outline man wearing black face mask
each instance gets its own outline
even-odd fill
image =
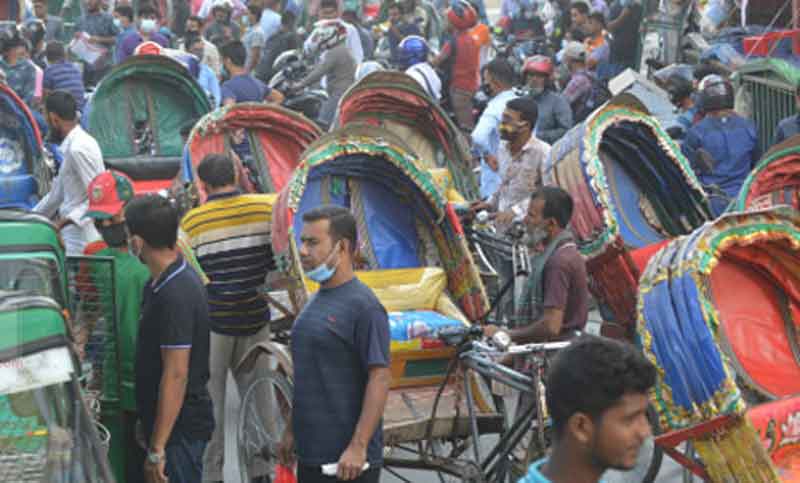
[[[92,219],[103,239],[88,244],[83,255],[114,258],[113,284],[114,290],[114,304],[107,304],[104,299],[97,301],[88,301],[87,306],[99,307],[102,313],[86,314],[90,321],[103,314],[116,310],[112,320],[116,320],[119,346],[120,374],[113,374],[114,364],[104,365],[104,385],[103,392],[108,398],[118,398],[122,410],[121,435],[112,430],[112,443],[109,450],[111,458],[122,463],[127,481],[144,481],[142,470],[145,454],[135,440],[135,424],[138,416],[135,399],[134,355],[143,290],[150,275],[147,267],[128,251],[124,222],[123,206],[134,196],[132,181],[125,175],[116,171],[105,171],[93,179],[88,188],[89,206],[86,216]],[[96,287],[102,285],[107,274],[98,272],[103,268],[96,264],[88,263],[81,267],[80,279]],[[80,346],[84,338],[76,335],[76,340]],[[120,387],[120,394],[116,394],[116,387]],[[113,429],[117,425],[108,425]]]

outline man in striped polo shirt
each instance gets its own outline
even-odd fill
[[[212,153],[203,159],[197,169],[199,181],[208,196],[206,203],[188,212],[181,223],[181,228],[185,233],[210,281],[207,286],[211,324],[210,376],[209,389],[214,405],[216,428],[205,455],[203,481],[221,481],[224,456],[224,426],[226,382],[228,372],[254,344],[269,338],[269,308],[263,288],[267,274],[274,266],[270,241],[271,197],[263,194],[242,194],[238,189],[238,181],[234,163],[229,157]]]

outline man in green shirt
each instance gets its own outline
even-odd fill
[[[110,272],[108,262],[87,260],[82,264],[77,282],[83,286],[81,315],[84,320],[76,336],[79,351],[94,329],[97,321],[102,317],[108,322],[116,321],[116,340],[105,340],[102,366],[102,404],[109,410],[118,405],[120,412],[116,421],[108,421],[112,435],[111,460],[118,481],[132,483],[144,481],[142,469],[145,453],[136,440],[135,425],[138,418],[135,400],[134,367],[136,344],[144,286],[151,275],[147,267],[135,256],[128,251],[123,206],[135,196],[132,182],[124,173],[108,170],[96,176],[88,186],[89,207],[86,216],[92,218],[102,238],[87,245],[84,251],[85,256],[112,258],[114,270]],[[207,280],[188,245],[179,240],[178,245],[187,261],[193,266],[206,284]],[[107,418],[116,418],[108,411],[104,411]]]

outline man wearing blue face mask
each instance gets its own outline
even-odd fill
[[[298,316],[292,329],[290,345],[295,377],[292,424],[287,427],[278,450],[278,460],[287,465],[298,459],[298,483],[353,481],[363,483],[379,482],[383,448],[381,419],[387,398],[391,376],[389,365],[389,329],[387,313],[372,291],[355,277],[353,264],[357,243],[356,221],[348,209],[325,204],[303,214],[300,255],[306,277],[320,284],[320,288]],[[321,465],[337,464],[336,477],[322,474]]]
[[[139,28],[138,33],[134,33],[127,36],[122,42],[120,51],[117,57],[119,62],[123,61],[133,54],[136,49],[140,44],[150,41],[155,42],[165,48],[169,48],[169,42],[167,38],[159,32],[159,26],[158,13],[152,6],[144,5],[139,9]]]

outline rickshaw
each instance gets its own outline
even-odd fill
[[[25,2],[22,0],[10,0],[2,3],[0,6],[0,21],[18,23],[22,21],[25,13]]]
[[[0,290],[30,297],[47,298],[61,310],[80,360],[80,371],[77,375],[81,384],[83,398],[93,411],[91,415],[102,422],[106,437],[116,439],[120,432],[118,428],[120,392],[116,378],[105,376],[119,373],[117,323],[113,279],[113,260],[106,257],[67,257],[55,227],[47,218],[39,214],[17,210],[1,209],[0,214]],[[116,440],[111,442],[112,457],[116,446]],[[4,466],[0,462],[0,476]]]
[[[97,140],[102,150],[107,168],[119,170],[133,179],[135,192],[148,192],[172,189],[180,169],[184,142],[180,135],[181,128],[211,111],[211,105],[203,90],[185,67],[168,57],[155,55],[136,55],[117,66],[103,79],[88,102],[84,116],[89,133]]]
[[[0,479],[11,482],[62,482],[73,481],[105,483],[114,481],[104,449],[103,440],[83,400],[79,381],[80,369],[72,347],[61,307],[51,299],[13,291],[0,291],[0,366]]]
[[[437,184],[401,139],[385,129],[352,123],[318,139],[306,152],[290,181],[279,194],[273,210],[272,245],[283,279],[275,282],[288,291],[292,317],[296,316],[317,286],[303,275],[298,252],[303,213],[320,204],[333,204],[349,208],[357,219],[361,255],[357,263],[357,277],[374,291],[388,311],[392,333],[391,390],[384,418],[385,445],[395,448],[424,441],[435,400],[441,408],[428,436],[436,440],[470,433],[464,400],[451,385],[436,396],[455,351],[425,334],[444,327],[464,327],[482,318],[488,307],[485,291],[461,230],[460,222]],[[256,464],[274,465],[275,447],[285,426],[291,399],[292,366],[287,347],[276,342],[264,342],[252,348],[235,369],[237,379],[266,364],[273,369],[244,389],[238,429],[238,455],[242,471]],[[500,418],[494,411],[486,388],[478,378],[468,380],[479,396],[477,405],[482,427],[499,424]],[[255,409],[255,401],[270,401],[272,415],[265,422]]]
[[[0,84],[0,208],[13,208],[30,209],[49,191],[51,182],[54,175],[54,169],[45,153],[39,128],[30,110],[18,96],[5,84]]]
[[[20,210],[2,209],[0,213],[0,290],[20,291],[30,295],[42,296],[52,299],[62,307],[67,308],[67,290],[66,261],[64,250],[54,225],[45,216]]]
[[[544,184],[559,186],[571,194],[575,205],[571,226],[581,252],[586,258],[592,292],[607,311],[602,329],[604,335],[632,340],[635,330],[637,284],[641,262],[636,258],[652,253],[652,248],[676,236],[688,233],[710,217],[705,191],[678,147],[657,122],[635,98],[622,94],[591,114],[585,121],[572,129],[552,147],[549,157],[542,167]]]
[[[747,177],[738,196],[731,205],[729,211],[742,211],[752,209],[762,209],[780,205],[787,205],[800,210],[800,135],[796,135],[773,147],[766,153]]]
[[[339,105],[338,125],[345,126],[353,122],[363,122],[382,127],[402,138],[426,169],[445,169],[456,191],[466,199],[473,200],[478,198],[477,182],[472,169],[472,159],[467,139],[442,109],[430,99],[420,85],[412,78],[402,72],[388,71],[376,71],[363,78],[343,95]]]
[[[247,176],[240,180],[246,192],[273,193],[280,191],[289,180],[304,150],[320,136],[321,132],[315,124],[300,114],[279,106],[260,103],[239,103],[228,106],[224,106],[206,115],[195,124],[188,138],[188,159],[184,160],[182,171],[183,181],[192,182],[197,179],[196,168],[206,155],[214,153],[234,154],[241,162]],[[205,194],[198,184],[194,184],[201,203],[205,199]]]
[[[657,366],[657,383],[651,395],[664,434],[656,439],[675,460],[706,481],[799,481],[800,455],[798,444],[797,411],[800,406],[800,358],[798,317],[800,260],[800,218],[795,210],[785,206],[764,210],[728,213],[667,244],[651,258],[641,276],[638,300],[638,341],[647,357]],[[677,450],[688,441],[699,456],[699,461],[689,452]]]

